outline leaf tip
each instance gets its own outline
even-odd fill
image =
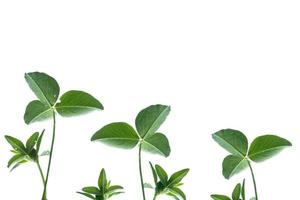
[[[29,76],[29,73],[25,72],[24,75],[25,80],[26,78],[27,77]]]
[[[190,172],[190,168],[187,168],[183,170],[187,172],[186,173]]]
[[[24,114],[24,121],[26,125],[29,125],[30,123],[31,122],[27,119],[26,118]]]
[[[9,143],[9,141],[11,137],[12,136],[6,135],[4,137]]]
[[[227,180],[231,179],[230,178],[230,176],[226,175],[223,174],[224,178]]]
[[[170,156],[171,152],[172,151],[168,151],[168,152],[164,154],[164,157],[167,158]]]
[[[91,137],[90,141],[92,142],[96,140],[96,133]]]

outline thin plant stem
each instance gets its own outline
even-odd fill
[[[253,181],[253,182],[255,193],[256,200],[258,200],[258,195],[256,183],[255,177],[253,169],[249,160],[248,159],[248,164],[250,169]]]
[[[52,140],[51,145],[49,158],[47,172],[45,181],[43,194],[42,199],[43,200],[47,200],[47,196],[46,195],[48,180],[50,172],[52,158],[54,146],[55,141],[56,125],[56,119],[55,112],[53,109],[53,115],[52,113],[53,119],[53,127]]]
[[[44,187],[45,185],[45,178],[42,170],[41,167],[39,160],[37,158],[37,161],[36,161],[39,171],[43,184]]]
[[[156,200],[157,196],[157,195],[156,191],[153,198],[153,200]]]
[[[142,148],[142,143],[140,143],[139,146],[139,170],[141,183],[143,198],[143,200],[146,200],[145,194],[144,183],[142,169],[142,160],[141,156]]]

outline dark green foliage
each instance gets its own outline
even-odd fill
[[[37,132],[33,133],[31,137],[29,137],[25,145],[24,143],[23,143],[18,139],[11,136],[6,135],[5,138],[12,148],[11,152],[14,154],[12,158],[8,161],[8,163],[7,167],[12,169],[13,170],[17,167],[29,161],[37,162],[40,155],[39,154],[40,146],[42,139],[44,131],[41,134]]]
[[[248,150],[248,140],[246,136],[241,132],[236,130],[230,129],[225,129],[217,132],[213,134],[213,139],[221,146],[231,154],[223,159],[223,176],[227,179],[249,167],[249,161],[260,162],[266,160],[272,157],[277,154],[285,148],[293,145],[289,141],[283,138],[273,135],[265,135],[257,137],[251,144]]]
[[[160,105],[152,105],[146,108],[139,112],[135,121],[136,131],[132,126],[127,123],[123,122],[116,122],[109,124],[105,126],[99,130],[92,136],[91,141],[99,141],[108,145],[113,146],[119,148],[128,149],[132,149],[137,146],[139,147],[139,168],[141,183],[142,190],[143,200],[146,200],[144,186],[143,176],[142,169],[142,165],[141,152],[144,151],[154,154],[157,154],[165,157],[169,156],[171,152],[169,142],[167,138],[164,134],[157,132],[160,127],[166,119],[170,111],[170,106]],[[181,191],[176,191],[179,193]]]
[[[153,166],[151,162],[150,161],[150,166],[152,171],[155,187],[152,187],[151,184],[146,184],[147,187],[156,189],[155,190],[155,195],[154,200],[159,195],[164,194],[168,195],[176,199],[181,200],[179,199],[186,200],[186,196],[182,190],[181,191],[180,187],[183,183],[181,182],[184,177],[188,174],[189,170],[190,169],[184,169],[176,172],[169,177],[167,173],[161,166],[157,165]]]
[[[58,102],[60,91],[59,86],[55,79],[44,73],[36,72],[26,73],[25,78],[29,86],[32,90],[38,99],[33,101],[29,103],[26,109],[24,116],[24,120],[26,124],[29,124],[38,121],[42,121],[51,118],[54,112],[56,112],[65,117],[74,116],[84,114],[94,110],[103,110],[102,104],[95,98],[91,95],[87,93],[82,91],[72,90],[65,93],[60,97],[60,102]]]
[[[211,195],[211,198],[215,200],[246,200],[245,195],[245,179],[241,185],[240,183],[236,185],[232,193],[231,198],[225,195],[223,195],[215,194]]]
[[[248,140],[246,136],[242,132],[232,129],[224,129],[217,132],[212,135],[213,138],[217,143],[231,154],[224,158],[222,166],[223,168],[223,175],[226,179],[230,179],[233,175],[237,174],[245,169],[249,168],[252,176],[255,193],[255,198],[251,198],[258,200],[258,195],[255,177],[251,162],[261,162],[266,160],[274,156],[287,147],[293,146],[288,140],[275,135],[265,135],[257,137],[251,144],[249,149],[248,146]],[[226,199],[226,196],[220,196],[212,196],[215,200],[219,200]]]
[[[82,192],[78,192],[79,194],[84,195],[84,196],[94,200],[106,200],[113,196],[123,193],[123,187],[118,185],[111,185],[111,182],[107,180],[106,173],[104,169],[102,169],[99,176],[98,181],[98,186],[92,186],[84,187],[82,190]]]
[[[158,154],[167,157],[170,155],[170,149],[169,142],[167,138],[164,134],[156,132],[167,117],[170,111],[170,107],[163,105],[152,105],[142,110],[137,116],[135,122],[136,126],[136,130],[130,125],[124,122],[115,122],[107,125],[102,128],[93,135],[91,139],[93,141],[99,141],[106,144],[116,147],[120,148],[131,149],[135,147],[139,144],[141,144],[143,150],[154,154]]]

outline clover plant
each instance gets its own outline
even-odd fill
[[[120,148],[128,149],[132,149],[138,145],[138,153],[139,169],[142,192],[143,199],[146,200],[145,192],[143,175],[142,168],[142,151],[148,152],[161,155],[167,157],[170,155],[170,149],[169,142],[167,138],[164,134],[157,132],[159,128],[163,123],[167,117],[170,111],[170,107],[163,105],[152,105],[140,111],[135,120],[136,131],[132,126],[127,123],[123,122],[117,122],[109,124],[105,126],[99,130],[92,136],[91,141],[99,141],[112,146]]]
[[[11,158],[8,162],[7,168],[11,168],[11,172],[13,170],[22,164],[26,163],[31,161],[32,162],[36,163],[37,166],[42,179],[43,184],[45,184],[45,178],[43,173],[41,167],[39,160],[40,156],[43,156],[48,154],[48,152],[44,152],[40,154],[40,147],[42,140],[44,132],[43,130],[42,133],[36,132],[31,135],[26,142],[26,144],[23,143],[18,139],[11,136],[6,135],[5,137],[7,141],[11,146],[12,148],[11,152],[15,155]]]
[[[258,137],[254,139],[249,148],[248,147],[248,140],[246,136],[241,132],[237,130],[229,129],[224,129],[217,132],[212,135],[213,138],[217,143],[231,154],[224,158],[222,166],[223,166],[223,175],[226,179],[230,179],[234,175],[242,171],[247,168],[249,168],[252,176],[255,193],[255,199],[258,200],[258,194],[254,171],[251,165],[252,161],[258,163],[266,160],[276,155],[282,150],[287,147],[292,146],[291,142],[283,138],[279,137],[275,135],[263,135]]]
[[[211,195],[211,198],[215,200],[246,200],[245,195],[245,179],[241,185],[240,183],[236,185],[232,193],[232,198],[228,197],[229,196],[216,194]]]
[[[181,182],[184,177],[186,176],[189,171],[189,169],[185,169],[178,171],[173,174],[172,174],[169,179],[167,172],[159,165],[155,165],[155,167],[153,166],[151,162],[150,161],[150,166],[152,171],[155,187],[154,187],[150,184],[144,184],[149,188],[151,188],[155,190],[154,196],[153,200],[155,200],[159,194],[160,195],[165,194],[170,196],[177,200],[181,199],[185,200],[186,196],[184,192],[180,189],[180,187],[183,183]]]
[[[111,185],[111,182],[107,180],[105,169],[102,169],[99,176],[98,181],[98,187],[92,186],[83,187],[82,192],[76,192],[83,195],[91,199],[96,200],[106,200],[113,196],[123,193],[123,187],[119,185]]]
[[[43,178],[44,187],[43,191],[42,200],[47,200],[47,196],[46,194],[53,152],[56,132],[56,113],[64,117],[69,117],[84,114],[94,110],[103,110],[102,104],[95,98],[86,92],[75,90],[71,90],[65,93],[59,98],[60,88],[56,80],[45,73],[37,72],[25,73],[25,79],[33,92],[36,95],[37,99],[30,102],[26,108],[24,116],[24,120],[26,124],[30,124],[34,122],[42,121],[48,119],[52,119],[53,121],[52,139],[49,154],[48,166],[45,175],[39,164],[38,155],[38,151],[41,144],[43,132],[40,136],[37,132],[28,140],[26,146],[15,138],[8,136],[5,137],[12,146],[13,146],[15,155],[14,159],[10,160],[10,164],[15,163],[18,165],[28,160],[33,160],[38,164],[41,175]]]

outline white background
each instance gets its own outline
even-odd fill
[[[96,185],[100,169],[105,166],[109,177],[114,183],[123,185],[126,189],[125,194],[115,198],[125,200],[141,200],[141,195],[137,164],[137,150],[125,151],[90,142],[90,138],[94,132],[106,124],[114,121],[125,121],[133,124],[136,115],[140,110],[149,105],[159,103],[173,106],[171,114],[160,130],[168,136],[172,147],[172,154],[168,159],[144,154],[144,170],[147,182],[152,182],[147,160],[159,163],[171,172],[187,167],[191,169],[183,188],[187,195],[187,200],[208,199],[211,193],[230,194],[235,184],[246,177],[248,197],[253,197],[252,183],[248,171],[236,176],[229,181],[224,179],[221,173],[221,161],[228,154],[211,139],[211,134],[223,128],[232,128],[242,130],[251,141],[257,136],[263,134],[276,134],[291,140],[294,146],[286,150],[276,157],[264,163],[254,165],[257,178],[260,200],[273,200],[296,199],[299,188],[300,147],[300,74],[299,70],[300,36],[300,6],[299,1],[285,0],[226,1],[222,0],[196,1],[156,0],[147,1],[55,0],[50,1],[16,0],[4,1],[0,1],[0,65],[1,69],[0,88],[1,93],[0,154],[0,199],[7,200],[23,199],[28,200],[41,199],[41,183],[36,166],[32,164],[22,166],[12,173],[5,167],[10,156],[9,146],[4,139],[4,134],[10,134],[24,140],[34,131],[47,129],[45,141],[42,148],[48,149],[51,133],[51,121],[26,126],[23,120],[23,114],[27,103],[35,98],[23,79],[24,72],[39,71],[45,72],[56,78],[60,85],[62,92],[72,89],[80,89],[89,92],[99,99],[105,105],[105,111],[74,118],[58,118],[57,133],[52,171],[49,181],[49,200],[77,200],[85,198],[75,193],[85,185]],[[150,191],[147,199],[153,199]]]

